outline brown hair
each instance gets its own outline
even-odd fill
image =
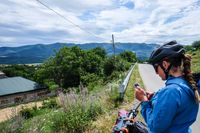
[[[197,102],[200,102],[200,96],[198,90],[198,88],[195,81],[194,80],[191,70],[191,56],[187,54],[185,54],[183,58],[183,70],[185,79],[188,81],[193,89],[195,94],[195,98]]]

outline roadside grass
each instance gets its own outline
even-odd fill
[[[126,92],[124,96],[124,101],[117,107],[113,108],[107,108],[106,112],[103,114],[97,117],[97,120],[93,122],[92,123],[85,132],[86,133],[101,133],[110,132],[112,128],[113,127],[117,117],[118,112],[120,109],[124,109],[128,110],[132,109],[134,100],[134,92],[133,85],[134,83],[138,83],[142,86],[140,87],[144,87],[143,83],[138,70],[138,65],[136,65],[131,75],[127,88]],[[108,103],[104,103],[108,105],[110,104],[110,103],[106,101],[107,94],[106,96],[105,94],[104,98],[105,100],[103,101]],[[140,115],[140,113],[138,116],[140,120],[142,119]]]
[[[188,52],[191,56],[192,54],[192,71],[195,72],[200,72],[200,49],[199,49],[195,51],[190,51]]]
[[[134,89],[133,85],[136,83],[139,83],[142,88],[144,88],[144,85],[141,78],[139,73],[138,64],[137,64],[134,69],[132,73],[128,84],[127,89],[125,93],[124,101],[127,102],[133,102],[134,98]]]

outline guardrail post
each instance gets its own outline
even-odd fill
[[[120,84],[119,89],[119,98],[122,99],[123,99],[125,91],[126,91],[127,86],[130,79],[131,74],[134,68],[137,63],[137,62],[132,66],[131,67],[127,75],[122,83]]]

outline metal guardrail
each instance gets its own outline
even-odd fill
[[[123,99],[125,91],[126,91],[127,86],[130,79],[130,77],[134,68],[137,63],[137,61],[130,69],[127,75],[122,83],[121,85],[120,83],[119,90],[120,98]]]

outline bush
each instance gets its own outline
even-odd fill
[[[196,50],[200,49],[200,39],[199,41],[195,41],[192,43],[192,47],[196,49]]]
[[[109,98],[108,100],[112,103],[114,103],[114,107],[118,107],[122,101],[122,99],[120,97],[118,90],[118,85],[115,84],[111,86],[111,89],[109,93],[108,92]]]
[[[96,74],[92,73],[85,73],[85,74],[81,76],[81,81],[83,84],[84,85],[88,86],[88,84],[95,82],[99,80],[99,78]]]
[[[105,76],[109,76],[112,75],[113,72],[117,71],[121,72],[129,69],[131,65],[131,63],[129,63],[121,58],[119,57],[110,57],[105,61],[104,66],[104,72]]]
[[[91,103],[89,107],[86,111],[86,116],[91,120],[95,120],[96,119],[98,115],[103,113],[103,109],[101,105],[98,103],[93,103],[92,105]]]
[[[96,119],[98,115],[103,113],[103,108],[101,104],[96,97],[96,96],[83,95],[79,95],[72,93],[70,94],[62,94],[63,97],[62,98],[64,101],[63,110],[65,111],[60,111],[58,112],[53,116],[51,121],[54,122],[53,127],[52,127],[54,132],[61,132],[80,133],[84,132],[86,128],[90,125],[91,121]],[[70,103],[69,101],[70,99]]]
[[[48,99],[43,101],[42,106],[43,104],[42,108],[50,108],[48,109],[58,108],[59,106],[57,103],[55,98],[48,98]]]
[[[20,111],[20,115],[25,119],[28,119],[33,117],[34,115],[34,110],[30,108],[25,108]]]
[[[54,132],[61,132],[80,133],[84,132],[87,127],[91,122],[91,121],[96,119],[98,115],[102,113],[103,111],[101,106],[99,105],[101,104],[93,104],[87,105],[89,106],[85,108],[85,105],[78,104],[76,105],[69,106],[70,109],[67,110],[67,112],[58,112],[53,116],[51,120],[54,124],[53,124],[52,128]]]
[[[131,51],[125,51],[119,54],[120,57],[128,62],[132,63],[137,61],[137,59],[136,54]]]

